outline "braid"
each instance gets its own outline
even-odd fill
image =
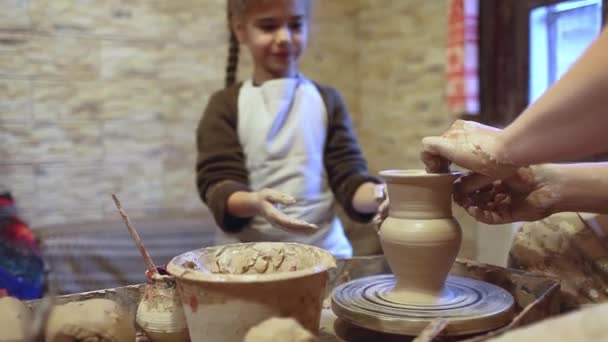
[[[225,86],[228,87],[232,85],[236,82],[236,78],[238,66],[239,58],[239,43],[236,36],[232,30],[230,30],[229,44],[227,61],[226,70],[225,82]]]

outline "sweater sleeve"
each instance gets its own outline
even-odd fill
[[[199,195],[212,213],[217,224],[224,231],[234,233],[243,229],[251,218],[241,218],[231,215],[228,211],[227,204],[228,198],[236,191],[249,191],[248,173],[245,164],[245,159],[242,147],[239,142],[237,130],[237,103],[239,86],[235,86],[219,91],[212,95],[200,121],[196,133],[197,152],[196,171],[196,179]]]
[[[382,183],[380,179],[368,173],[367,164],[355,135],[350,116],[344,101],[338,91],[333,88],[325,86],[320,86],[328,111],[328,131],[326,140],[324,162],[330,186],[338,202],[344,209],[347,215],[355,221],[364,222],[370,221],[376,214],[367,214],[356,211],[353,206],[353,198],[358,187],[365,182]]]

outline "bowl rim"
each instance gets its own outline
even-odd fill
[[[199,282],[232,283],[259,283],[286,280],[308,276],[321,273],[336,268],[336,257],[329,252],[321,248],[315,246],[292,242],[246,242],[204,247],[199,249],[183,253],[172,258],[167,265],[167,269],[168,273],[175,277],[176,281],[185,280]],[[316,251],[321,257],[319,264],[314,266],[294,271],[263,274],[223,274],[207,272],[199,270],[195,270],[182,266],[187,257],[197,254],[199,258],[203,251],[212,251],[221,248],[260,244],[276,244],[296,246],[298,248],[304,248]]]

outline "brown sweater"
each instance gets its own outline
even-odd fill
[[[208,206],[220,228],[227,232],[237,233],[246,226],[251,218],[238,218],[228,213],[227,202],[230,195],[237,191],[250,191],[244,153],[239,141],[237,130],[239,83],[216,92],[211,97],[196,132],[198,153],[196,167],[198,192],[201,198]],[[315,83],[327,108],[328,120],[326,141],[320,141],[324,146],[324,162],[329,184],[337,201],[351,218],[357,221],[364,222],[371,220],[375,214],[363,214],[356,211],[351,204],[356,190],[364,182],[382,183],[378,178],[368,173],[366,161],[358,144],[346,106],[338,91],[331,87]]]

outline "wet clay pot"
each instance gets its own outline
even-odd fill
[[[241,342],[251,328],[272,317],[285,317],[292,318],[313,334],[318,334],[323,300],[325,296],[329,275],[328,270],[335,267],[335,259],[330,253],[322,249],[297,243],[264,242],[262,243],[242,243],[210,247],[186,253],[176,257],[168,264],[167,271],[176,277],[179,292],[192,342],[209,341]]]
[[[175,278],[165,273],[161,268],[158,273],[152,275],[148,272],[146,272],[147,283],[145,288],[143,297],[138,306],[136,314],[136,323],[146,334],[152,342],[180,342],[189,341],[189,336],[185,317],[183,311],[182,305],[177,291]]]
[[[461,229],[458,223],[452,216],[452,183],[460,174],[428,174],[422,170],[389,170],[380,172],[380,176],[385,180],[390,201],[389,215],[380,228],[380,241],[390,267],[396,278],[396,287],[386,295],[390,300],[402,303],[414,303],[427,304],[436,303],[444,294],[444,284],[449,271],[453,265],[461,244]]]

